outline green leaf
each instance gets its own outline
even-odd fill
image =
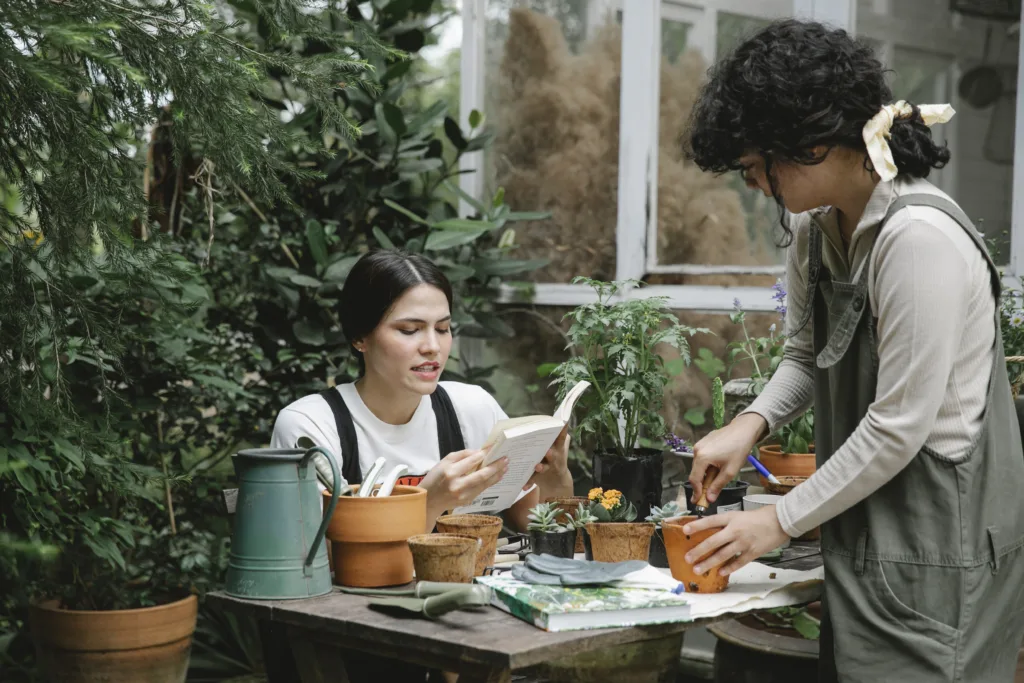
[[[397,167],[398,173],[402,176],[413,176],[432,171],[442,168],[444,164],[443,160],[439,158],[424,158],[422,159],[414,159],[404,160],[399,163]]]
[[[299,272],[295,269],[290,267],[272,266],[268,266],[263,269],[268,276],[280,282],[284,282],[290,280],[290,278]]]
[[[382,247],[386,249],[393,249],[395,244],[391,241],[380,227],[375,226],[372,230],[374,236]]]
[[[484,205],[478,200],[463,190],[457,182],[445,181],[445,186],[450,190],[456,193],[460,198],[468,203],[477,213],[481,215],[485,213]]]
[[[685,370],[686,365],[685,361],[682,357],[678,357],[665,361],[664,367],[666,372],[671,376],[676,376]]]
[[[325,333],[322,327],[310,321],[304,320],[300,320],[293,323],[292,330],[296,338],[302,343],[312,346],[323,346],[326,342]]]
[[[384,204],[414,221],[424,225],[431,225],[428,221],[418,216],[414,213],[389,199],[384,199]]]
[[[506,260],[482,261],[474,262],[474,266],[481,274],[489,276],[504,276],[533,271],[543,267],[550,263],[550,259],[540,259],[518,260],[508,259]]]
[[[289,277],[289,281],[293,284],[303,287],[320,287],[323,283],[319,280],[310,276],[299,273],[297,273]]]
[[[460,264],[445,264],[440,267],[451,282],[462,282],[476,275],[476,271],[474,268]]]
[[[447,219],[430,224],[433,229],[443,230],[481,233],[491,230],[495,228],[494,224],[487,221],[476,220],[472,219]]]
[[[444,130],[447,137],[460,152],[465,150],[468,145],[459,125],[455,120],[450,117],[445,117],[444,126]]]
[[[399,134],[390,124],[388,120],[388,115],[385,109],[385,103],[378,102],[374,107],[375,113],[375,117],[379,133],[381,137],[387,146],[392,147],[397,146]]]
[[[546,220],[552,217],[552,212],[509,212],[505,218],[509,222]]]
[[[818,640],[820,637],[820,622],[805,611],[801,611],[792,616],[792,624],[795,630],[804,638],[810,640]]]
[[[329,258],[328,249],[323,225],[318,221],[311,219],[306,222],[306,236],[310,251],[315,261],[321,266],[325,266]]]
[[[425,247],[428,250],[440,251],[467,244],[474,241],[485,233],[483,232],[461,232],[440,230],[442,231],[432,232],[428,237]]]
[[[474,109],[470,113],[468,120],[470,126],[474,129],[479,128],[483,123],[485,119],[484,115],[478,110]]]
[[[690,424],[698,427],[704,425],[706,422],[706,409],[698,407],[694,407],[687,410],[683,417],[684,420]]]
[[[560,365],[557,363],[546,363],[538,366],[537,371],[538,376],[542,378],[547,377]]]

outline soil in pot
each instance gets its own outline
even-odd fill
[[[536,554],[546,554],[569,559],[573,559],[575,549],[577,534],[575,530],[552,532],[531,530],[530,537],[532,552]]]
[[[561,513],[556,516],[556,521],[561,524],[565,524],[568,520],[568,514],[575,514],[579,504],[583,504],[585,508],[590,504],[586,496],[576,496],[574,497],[548,499],[548,502],[554,502]],[[585,553],[583,534],[577,532],[574,553]]]
[[[693,566],[686,562],[684,555],[719,530],[711,529],[688,535],[683,532],[683,525],[696,520],[697,516],[687,516],[662,521],[662,529],[669,566],[673,578],[683,583],[686,591],[696,593],[717,593],[726,590],[730,577],[720,575],[718,566],[699,575],[693,571]]]
[[[340,496],[326,534],[331,543],[331,552],[335,584],[354,587],[380,587],[406,584],[413,578],[413,561],[407,541],[412,536],[424,533],[426,526],[426,490],[419,487],[398,485],[388,497],[370,497]],[[329,497],[325,492],[325,508]]]
[[[664,542],[663,530],[659,527],[656,527],[651,537],[649,556],[648,561],[651,566],[659,568],[669,568],[668,560]]]
[[[749,482],[739,481],[733,481],[723,488],[715,502],[709,505],[707,514],[716,514],[720,512],[737,511],[742,509],[742,502],[749,486]],[[684,485],[688,511],[695,514],[695,503],[691,500],[693,496],[693,486],[687,481]]]
[[[777,478],[785,476],[810,477],[816,470],[816,458],[813,443],[810,447],[810,453],[802,454],[795,454],[783,453],[779,444],[767,444],[758,448],[758,458],[765,468]],[[767,488],[769,482],[762,476],[758,474],[761,485]]]
[[[417,580],[425,581],[468,583],[472,582],[477,555],[481,542],[478,538],[466,536],[438,533],[440,534],[423,534],[410,537],[407,541],[412,555]]]
[[[36,648],[37,659],[46,679],[63,683],[184,683],[187,673],[193,634],[195,630],[198,605],[197,596],[191,595],[181,600],[153,607],[125,610],[93,611],[60,609],[56,600],[31,606],[29,610],[30,627]]]
[[[593,454],[593,479],[595,487],[619,490],[627,500],[633,503],[637,511],[637,519],[643,519],[649,515],[651,506],[661,506],[662,495],[663,454],[661,450],[649,448],[637,448],[629,458],[622,458],[614,453],[598,452]]]
[[[610,523],[588,523],[586,527],[590,540],[592,560],[602,562],[617,562],[629,560],[648,561],[650,550],[650,542],[654,529],[654,524],[646,522],[614,522]]]
[[[485,569],[493,563],[497,547],[497,540],[502,528],[502,519],[496,516],[469,514],[447,515],[438,518],[436,525],[437,531],[441,533],[471,536],[480,539],[481,545],[477,555],[474,576],[482,576]]]

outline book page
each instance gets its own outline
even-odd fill
[[[571,416],[572,410],[576,402],[585,390],[591,385],[587,380],[581,380],[568,392],[562,402],[556,410],[553,416],[564,424],[568,423]]]
[[[557,437],[563,427],[561,423],[552,420],[547,426],[527,425],[506,432],[506,438],[495,446],[488,455],[486,461],[491,462],[508,456],[509,468],[501,481],[484,491],[471,503],[455,510],[456,514],[503,511],[516,502],[523,488],[534,472],[534,468],[542,459]]]

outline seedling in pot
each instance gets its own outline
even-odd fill
[[[541,503],[530,509],[528,516],[528,522],[527,529],[531,531],[551,533],[558,533],[572,530],[574,527],[559,524],[556,520],[557,516],[561,513],[560,509],[556,507],[555,503],[550,502],[548,503]]]
[[[661,528],[661,524],[665,519],[669,519],[680,516],[682,512],[678,505],[675,501],[671,501],[662,507],[652,506],[650,515],[645,518],[646,522],[651,522],[655,524],[657,528]]]
[[[546,554],[569,559],[573,558],[576,535],[576,529],[570,525],[561,525],[556,520],[561,511],[554,502],[540,503],[529,511],[527,528],[530,533],[533,552],[539,554]]]

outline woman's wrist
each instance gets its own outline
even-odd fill
[[[767,421],[761,414],[754,412],[745,412],[733,419],[730,425],[743,430],[748,437],[752,446],[765,437],[770,429]]]

